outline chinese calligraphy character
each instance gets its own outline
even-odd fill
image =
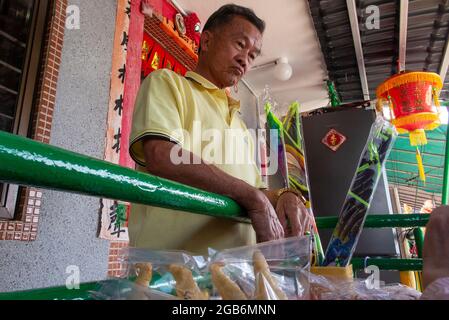
[[[119,110],[118,111],[119,116],[121,116],[121,114],[123,107],[123,95],[121,94],[119,98],[115,100],[115,104],[114,111],[115,111]]]
[[[108,230],[109,232],[113,227],[113,232],[111,232],[111,235],[115,235],[119,238],[121,233],[126,232],[122,228],[123,223],[126,222],[126,209],[121,205],[117,205],[119,204],[115,201],[113,205],[110,207],[110,211],[109,215],[110,217],[110,224]]]
[[[114,135],[115,144],[112,147],[112,149],[116,150],[116,153],[118,153],[120,149],[120,140],[121,136],[120,127],[118,130],[118,133]]]
[[[131,2],[132,1],[128,0],[128,5],[125,10],[125,12],[128,16],[130,19],[131,7]]]
[[[119,70],[119,74],[118,78],[121,79],[121,82],[124,83],[125,76],[126,70],[126,66],[124,63],[123,68],[119,69],[118,72]]]
[[[120,45],[123,46],[124,46],[124,50],[126,51],[127,50],[128,40],[129,38],[126,32],[124,30],[123,35],[123,39]]]

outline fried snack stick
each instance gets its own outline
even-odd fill
[[[138,263],[134,265],[139,274],[134,282],[136,285],[127,298],[129,300],[146,300],[148,299],[145,292],[148,288],[152,278],[152,267],[151,263]]]
[[[220,263],[213,263],[210,268],[212,281],[222,299],[225,300],[247,300],[246,296],[241,290],[238,285],[227,276],[223,272],[221,269],[224,265]]]
[[[188,300],[208,300],[208,294],[205,292],[201,292],[201,291],[196,283],[193,278],[192,272],[187,268],[180,265],[173,264],[169,266],[169,270],[173,275],[176,281],[176,292],[177,296],[183,299]]]
[[[255,274],[256,279],[255,300],[271,300],[273,299],[272,295],[268,295],[270,291],[273,291],[278,300],[288,300],[286,295],[278,286],[275,279],[272,276],[270,272],[269,267],[262,253],[258,250],[256,250],[253,255],[254,274]]]
[[[134,266],[138,271],[138,275],[135,281],[136,284],[146,287],[148,287],[150,282],[151,282],[152,276],[152,267],[151,263],[138,263]]]

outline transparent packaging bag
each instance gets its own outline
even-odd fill
[[[183,251],[161,251],[136,248],[128,248],[123,251],[124,258],[122,264],[124,271],[121,278],[131,281],[141,287],[146,288],[182,299],[189,300],[207,300],[209,297],[210,283],[205,276],[204,271],[207,265],[207,260],[201,256],[195,256]]]
[[[310,299],[313,300],[416,300],[420,298],[421,293],[409,287],[399,284],[395,284],[372,286],[367,279],[359,279],[343,280],[310,273],[309,275]]]
[[[209,269],[214,290],[213,293],[215,298],[226,300],[295,300],[308,298],[308,280],[306,271],[310,269],[311,244],[310,237],[295,237],[261,243],[256,245],[224,250],[216,253],[210,260]]]

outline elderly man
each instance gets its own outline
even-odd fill
[[[264,189],[258,168],[254,162],[237,163],[218,161],[206,161],[202,156],[206,147],[201,135],[195,134],[195,127],[203,132],[212,131],[224,137],[227,130],[233,130],[243,136],[245,150],[235,150],[233,146],[222,141],[219,149],[228,154],[247,152],[254,158],[255,146],[244,123],[239,116],[240,103],[229,96],[225,89],[236,85],[249,69],[260,53],[265,23],[250,9],[235,5],[225,5],[212,14],[202,30],[198,64],[194,72],[189,72],[183,77],[169,70],[157,70],[144,80],[137,97],[130,140],[130,154],[142,169],[152,174],[211,192],[227,196],[233,199],[245,209],[251,219],[252,225],[229,220],[165,209],[133,205],[129,223],[130,241],[132,246],[160,249],[182,249],[205,254],[208,247],[219,249],[252,244],[284,237],[303,234],[309,226],[310,218],[297,193],[288,189],[268,191]],[[180,156],[188,161],[179,161]]]

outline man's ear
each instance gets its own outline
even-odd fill
[[[208,51],[208,49],[212,40],[213,36],[212,32],[211,32],[208,30],[202,32],[200,40],[201,51],[204,52]]]

